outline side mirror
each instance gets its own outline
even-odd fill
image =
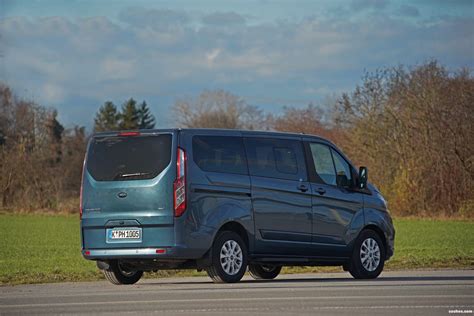
[[[361,166],[359,169],[359,174],[358,181],[359,187],[360,189],[364,189],[367,188],[368,172],[367,167]]]

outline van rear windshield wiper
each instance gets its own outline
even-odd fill
[[[148,172],[139,172],[137,173],[128,173],[118,174],[114,177],[114,181],[115,180],[124,178],[137,177],[147,176],[151,174]]]

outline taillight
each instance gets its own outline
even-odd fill
[[[177,172],[176,179],[174,183],[174,206],[175,216],[178,217],[184,213],[186,209],[186,183],[185,179],[186,175],[185,176],[186,170],[186,154],[184,150],[178,147],[177,152]]]
[[[117,135],[120,136],[140,136],[140,132],[132,131],[130,132],[121,132]]]

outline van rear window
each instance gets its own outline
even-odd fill
[[[155,135],[124,137],[116,136],[98,137],[94,137],[91,142],[88,152],[87,161],[87,170],[96,181],[120,181],[150,179],[155,177],[165,169],[169,164],[171,160],[171,146],[172,138],[170,134],[164,134],[160,135]]]

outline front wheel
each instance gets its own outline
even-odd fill
[[[355,242],[352,258],[347,267],[352,276],[357,279],[370,279],[377,278],[383,270],[385,258],[385,249],[382,241],[379,235],[375,232],[371,230],[363,230]]]
[[[247,266],[247,249],[245,244],[240,236],[234,232],[230,231],[224,231],[218,235],[213,245],[212,252],[212,264],[207,270],[208,274],[215,283],[234,283],[240,281],[245,273]]]
[[[107,280],[116,285],[127,285],[134,284],[139,281],[143,274],[143,271],[133,270],[127,267],[122,263],[117,260],[109,262],[109,268],[102,270]]]
[[[280,266],[268,265],[250,264],[249,267],[249,272],[252,277],[257,280],[259,279],[263,279],[268,280],[273,279],[277,277],[281,271],[282,267]]]

